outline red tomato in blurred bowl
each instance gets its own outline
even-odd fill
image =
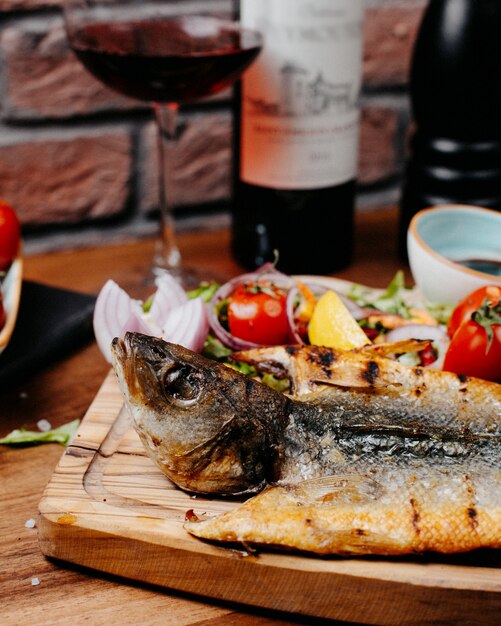
[[[0,200],[0,271],[6,271],[9,267],[17,255],[19,247],[21,232],[19,221],[15,211],[7,202]]]

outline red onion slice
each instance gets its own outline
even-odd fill
[[[296,329],[297,327],[295,321],[294,310],[294,306],[296,298],[300,293],[298,287],[292,287],[287,296],[286,305],[286,309],[291,335],[295,343],[304,344],[304,342],[302,338]]]
[[[434,346],[438,352],[437,360],[426,367],[433,369],[442,369],[443,363],[449,342],[449,338],[443,327],[423,324],[407,324],[391,330],[385,337],[385,342],[394,342],[409,339],[428,340],[432,341]]]
[[[195,298],[171,310],[166,319],[162,331],[164,340],[181,345],[196,352],[200,352],[203,347],[209,331],[209,326],[207,308],[204,302],[201,298]]]
[[[175,308],[187,302],[188,296],[180,284],[170,274],[166,273],[160,276],[156,281],[157,288],[148,316],[157,326],[161,327],[164,323],[169,313]]]
[[[150,321],[145,318],[141,308],[139,307],[133,311],[123,328],[122,332],[120,335],[121,337],[125,335],[125,332],[135,332],[158,337],[162,336],[160,328]]]
[[[103,355],[107,361],[111,363],[111,341],[117,336],[122,337],[126,329],[126,324],[130,320],[132,315],[140,311],[140,304],[132,298],[112,280],[108,280],[103,287],[98,295],[94,309],[93,322],[94,331],[97,343]]]
[[[422,324],[407,324],[396,328],[387,333],[385,340],[389,343],[409,339],[441,341],[446,334],[444,330],[438,326]]]

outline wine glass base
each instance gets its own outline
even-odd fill
[[[161,266],[155,263],[151,270],[151,283],[154,284],[158,278],[167,273],[177,280],[185,290],[190,290],[196,288],[200,285],[201,279],[197,271],[193,269],[182,266],[172,267]]]

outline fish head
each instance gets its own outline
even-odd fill
[[[148,454],[174,483],[186,490],[197,493],[244,493],[258,489],[264,484],[276,459],[278,434],[285,426],[287,397],[221,364],[205,358],[178,345],[137,333],[127,333],[123,340],[116,338],[112,341],[112,361],[126,403],[132,416],[135,428]]]

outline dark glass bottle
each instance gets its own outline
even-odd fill
[[[279,254],[278,268],[286,272],[327,273],[335,271],[349,264],[352,251],[354,203],[358,140],[358,101],[361,79],[361,25],[363,8],[361,0],[242,0],[240,4],[242,24],[256,28],[264,33],[264,48],[254,65],[243,78],[235,99],[235,152],[232,250],[235,258],[242,266],[251,269],[273,259],[275,249]]]
[[[407,168],[402,199],[399,232],[399,250],[402,257],[406,256],[406,232],[412,216],[423,208],[445,204],[461,203],[501,209],[501,0],[430,0],[417,37],[411,70],[410,89],[413,114],[416,125],[416,131],[411,144],[411,155]]]

